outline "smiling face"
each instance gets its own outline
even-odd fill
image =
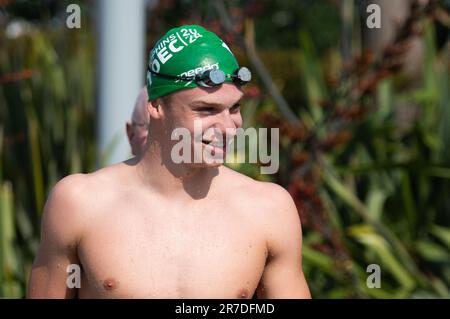
[[[191,146],[192,162],[200,162],[200,166],[218,166],[224,161],[208,160],[204,160],[209,154],[223,158],[226,152],[226,145],[236,133],[236,129],[242,127],[242,119],[240,111],[240,101],[243,95],[242,89],[233,84],[225,83],[217,88],[195,88],[176,92],[162,99],[161,107],[162,111],[161,122],[167,144],[173,145],[178,142],[170,139],[171,132],[178,128],[185,128],[190,132],[191,140]],[[198,152],[194,152],[196,147],[202,150],[203,160],[198,158]],[[197,122],[197,129],[195,126]]]

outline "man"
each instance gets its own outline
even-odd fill
[[[126,122],[126,130],[132,153],[135,156],[140,156],[144,152],[148,133],[149,119],[149,115],[147,109],[147,104],[148,98],[147,89],[144,87],[140,92],[135,103],[134,108],[132,114],[131,121]]]
[[[234,131],[242,125],[239,103],[243,95],[241,85],[250,79],[248,69],[240,68],[229,48],[215,34],[195,25],[173,28],[158,42],[151,53],[147,77],[150,102],[147,107],[151,120],[145,152],[141,156],[100,170],[90,174],[77,174],[66,177],[55,186],[46,204],[42,225],[42,242],[32,270],[28,293],[29,297],[69,298],[77,296],[81,298],[251,298],[255,290],[259,298],[310,298],[310,293],[302,271],[301,258],[301,226],[296,208],[290,195],[281,187],[275,184],[256,181],[221,165],[219,160],[175,163],[172,150],[176,142],[171,136],[179,127],[194,133],[194,122],[201,121],[202,137],[191,142],[191,147],[206,150],[212,155],[226,153],[226,143],[217,139],[210,129],[220,132]],[[81,284],[79,289],[68,288],[66,268],[72,264],[81,265]]]

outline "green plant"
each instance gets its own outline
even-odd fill
[[[92,171],[95,167],[95,138],[94,117],[95,113],[94,92],[94,46],[92,34],[88,32],[71,33],[64,29],[55,30],[43,28],[34,29],[16,38],[7,38],[5,33],[0,33],[2,48],[0,52],[0,126],[1,137],[0,142],[1,165],[0,170],[0,297],[24,297],[26,285],[39,240],[40,219],[44,204],[49,191],[59,179],[71,173]]]

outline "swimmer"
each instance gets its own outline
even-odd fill
[[[147,106],[150,122],[147,141],[142,155],[88,174],[76,174],[66,177],[57,183],[49,195],[43,215],[40,247],[32,268],[27,297],[33,298],[252,298],[255,292],[259,298],[310,298],[310,292],[302,270],[302,239],[301,224],[296,207],[289,193],[277,184],[257,181],[222,165],[219,161],[203,161],[196,163],[176,163],[171,156],[171,150],[178,141],[170,139],[172,132],[179,127],[194,133],[194,121],[201,120],[202,140],[192,140],[192,146],[217,154],[226,153],[226,144],[206,132],[212,128],[224,134],[226,130],[235,131],[242,126],[240,102],[244,95],[241,86],[250,80],[249,70],[240,66],[231,51],[217,35],[197,25],[189,25],[172,29],[158,42],[150,54],[147,84],[149,99]],[[67,285],[67,267],[73,264],[80,265],[81,277],[79,288],[72,288]]]

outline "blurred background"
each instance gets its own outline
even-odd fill
[[[194,0],[110,1],[0,0],[0,297],[24,298],[32,261],[39,245],[40,219],[47,195],[58,180],[71,173],[90,172],[106,164],[128,158],[130,153],[125,138],[125,122],[131,115],[134,101],[144,83],[148,51],[170,27],[190,23],[200,24],[220,35],[235,52],[239,62],[252,70],[254,81],[245,88],[247,97],[242,108],[245,127],[272,127],[280,129],[280,171],[274,175],[261,175],[257,164],[229,164],[235,169],[256,179],[275,182],[289,190],[295,200],[303,225],[303,268],[314,298],[450,298],[450,128],[449,51],[450,1],[446,0],[310,0],[238,0],[220,1]],[[378,4],[381,9],[381,29],[370,29],[367,25],[369,4]],[[369,264],[378,264],[381,269],[381,288],[367,288]],[[73,3],[80,7],[81,28],[69,28],[67,6]]]

